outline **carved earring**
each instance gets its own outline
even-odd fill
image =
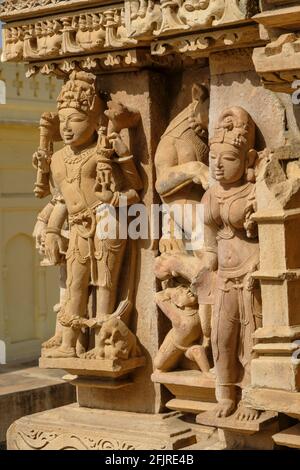
[[[256,150],[252,149],[248,151],[246,159],[246,172],[245,170],[246,177],[246,181],[248,182],[255,183],[256,180],[255,169],[254,170],[255,163],[258,157]]]
[[[246,173],[246,181],[248,182],[255,183],[255,170],[252,168],[247,168]]]

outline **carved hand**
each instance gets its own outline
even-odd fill
[[[161,280],[166,280],[176,276],[177,274],[176,270],[177,266],[177,260],[176,256],[168,254],[164,254],[155,259],[155,267],[154,269],[156,277]]]
[[[201,268],[198,273],[197,277],[199,277],[204,273],[208,271],[212,272],[217,270],[218,265],[218,261],[217,254],[212,252],[204,252],[202,257],[199,256],[200,261],[201,265]]]
[[[50,262],[51,262],[56,265],[56,264],[60,264],[62,261],[62,256],[64,253],[64,246],[63,241],[60,235],[53,233],[49,233],[46,235],[45,244],[45,251],[46,255]]]
[[[33,154],[32,161],[33,167],[42,171],[42,173],[49,173],[50,169],[50,161],[48,153],[46,151],[39,149],[38,151]]]
[[[33,233],[33,236],[36,240],[36,247],[42,254],[44,250],[44,245],[46,233],[47,224],[44,222],[40,220],[39,219],[36,223]]]
[[[96,194],[98,198],[99,198],[101,202],[109,204],[112,200],[114,195],[112,191],[108,190],[104,190],[102,191],[96,191]]]
[[[124,142],[121,137],[119,133],[114,132],[108,136],[108,138],[112,146],[116,153],[119,157],[123,157],[130,156],[130,152],[127,146]]]
[[[209,169],[206,165],[201,162],[192,162],[195,163],[195,171],[193,174],[193,182],[196,184],[200,184],[203,188],[203,189],[207,190],[209,186]]]

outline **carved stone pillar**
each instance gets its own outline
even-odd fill
[[[300,417],[300,383],[300,364],[298,356],[299,344],[295,341],[300,338],[299,292],[300,282],[299,274],[300,260],[299,244],[297,240],[297,234],[300,228],[300,185],[298,177],[298,163],[288,162],[284,159],[283,150],[287,155],[288,147],[274,152],[265,165],[257,185],[257,193],[258,209],[255,215],[259,228],[260,250],[260,269],[254,276],[260,280],[262,292],[263,310],[263,327],[256,331],[255,336],[256,343],[254,349],[258,357],[252,361],[252,388],[246,391],[245,396],[251,405],[266,410],[277,410],[291,415]],[[292,152],[289,156],[295,158],[296,154]],[[286,172],[281,168],[286,165]]]

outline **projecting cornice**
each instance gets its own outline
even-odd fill
[[[196,59],[206,57],[213,51],[262,44],[258,34],[258,26],[250,19],[257,10],[257,2],[252,0],[124,0],[123,2],[86,0],[28,0],[8,0],[3,4],[1,16],[6,22],[3,36],[4,50],[3,61],[21,62],[25,61],[31,63],[31,71],[48,68],[32,65],[46,61],[50,64],[65,61],[79,64],[88,56],[96,63],[102,62],[104,68],[125,63],[140,65],[130,57],[146,56],[139,53],[139,49],[148,49],[150,57],[155,56],[152,61],[148,57],[146,63],[159,61],[161,55],[177,54]],[[146,62],[143,58],[142,65]]]
[[[262,5],[264,11],[253,18],[260,24],[261,38],[269,42],[265,47],[260,47],[254,50],[253,55],[253,61],[257,72],[266,88],[276,92],[294,93],[295,89],[293,86],[294,81],[300,79],[300,6],[298,0],[263,0]]]

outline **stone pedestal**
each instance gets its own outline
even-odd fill
[[[195,414],[214,409],[216,403],[215,392],[215,381],[212,376],[208,376],[196,370],[188,370],[184,371],[162,372],[156,371],[152,376],[153,382],[162,384],[175,396],[165,404],[170,410],[175,410]]]
[[[274,443],[271,436],[278,431],[278,417],[277,413],[269,412],[262,413],[257,420],[251,421],[241,421],[236,418],[237,411],[233,416],[225,418],[216,418],[215,413],[210,412],[206,412],[197,416],[196,422],[201,425],[210,426],[219,430],[219,441],[223,444],[225,449],[245,449],[270,450],[274,448]]]
[[[181,449],[196,442],[196,437],[190,426],[182,421],[180,413],[158,414],[150,414],[110,411],[82,408],[74,404],[18,420],[9,428],[7,441],[9,450],[164,450]]]
[[[293,426],[272,436],[275,443],[281,446],[293,448],[298,449],[300,449],[300,424],[297,424]]]

